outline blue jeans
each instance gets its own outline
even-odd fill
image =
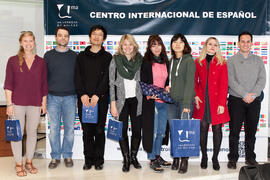
[[[49,137],[51,148],[51,158],[54,159],[61,159],[61,153],[63,157],[64,158],[71,158],[72,156],[72,152],[74,141],[74,125],[76,109],[76,95],[64,96],[54,96],[50,94],[48,94],[47,101],[47,108],[50,121],[50,132]],[[61,148],[61,138],[60,134],[61,126],[61,119],[63,120],[64,128],[64,136],[62,146]]]
[[[148,153],[148,159],[152,160],[156,158],[155,155],[160,155],[162,143],[163,137],[164,137],[167,123],[167,105],[168,104],[164,103],[155,102],[155,112],[154,123],[154,127],[153,144],[152,153]]]
[[[167,104],[167,112],[169,123],[171,119],[187,119],[188,117],[188,113],[183,113],[183,117],[181,117],[184,107],[183,109],[183,103],[181,102],[176,102],[172,104]],[[193,113],[194,107],[193,102],[191,102],[190,109],[189,117],[191,120]]]

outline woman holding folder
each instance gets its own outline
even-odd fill
[[[160,155],[163,137],[165,136],[165,132],[167,123],[167,103],[157,98],[154,94],[153,96],[144,96],[143,99],[142,122],[143,124],[143,146],[145,151],[149,153],[147,155],[150,162],[150,166],[154,172],[162,172],[164,167],[168,167],[172,164],[163,159]],[[158,35],[151,35],[148,40],[146,52],[144,56],[142,65],[141,70],[141,81],[150,84],[163,88],[168,85],[168,59],[166,54],[166,50],[162,40]]]

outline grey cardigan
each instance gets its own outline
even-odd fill
[[[116,101],[116,105],[118,111],[119,116],[121,112],[125,102],[125,93],[124,78],[120,76],[120,75],[117,71],[116,80],[115,77],[116,65],[114,59],[112,59],[109,69],[109,77],[110,93],[110,97],[111,101]],[[136,73],[134,78],[136,82],[136,97],[138,101],[137,110],[137,116],[141,115],[142,109],[142,97],[141,88],[139,83],[140,79],[140,68]],[[117,96],[117,100],[116,100],[115,93],[115,87],[116,85]]]

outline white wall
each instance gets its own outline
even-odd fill
[[[43,0],[0,0],[0,68],[1,66],[0,73],[0,101],[5,101],[3,86],[5,78],[5,70],[7,61],[9,57],[15,55],[17,52],[19,47],[19,43],[18,39],[21,31],[29,30],[33,32],[36,37],[37,49],[37,53],[39,56],[43,56],[43,49],[44,29],[43,16],[44,18],[43,11]]]

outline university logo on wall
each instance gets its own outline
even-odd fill
[[[57,21],[57,26],[75,27],[78,27],[78,23],[77,19],[74,19],[74,14],[78,13],[79,9],[79,6],[75,3],[70,2],[72,1],[57,1],[55,5],[57,9],[55,14]]]
[[[58,10],[59,10],[58,15],[58,17],[62,19],[65,18],[71,18],[70,12],[71,6],[69,5],[61,4],[57,4]]]

